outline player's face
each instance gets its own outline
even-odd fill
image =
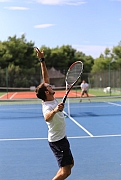
[[[51,85],[46,83],[45,84],[45,85],[47,89],[50,94],[50,95],[54,95],[55,93],[55,91],[53,90]]]

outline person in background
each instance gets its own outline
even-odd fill
[[[84,95],[85,93],[87,97],[89,97],[88,92],[89,84],[85,82],[87,81],[83,80],[80,86],[81,90],[81,97],[79,98],[82,98]],[[82,99],[80,99],[80,103],[82,100]],[[89,98],[89,100],[90,100],[90,99]]]
[[[54,154],[56,158],[58,163],[59,169],[55,176],[54,176],[52,180],[64,180],[71,174],[71,170],[74,164],[74,160],[71,152],[70,145],[70,144],[66,136],[66,129],[65,118],[63,112],[64,107],[64,103],[58,103],[58,102],[54,97],[55,92],[50,84],[49,77],[44,58],[44,51],[40,52],[39,50],[35,48],[37,55],[40,61],[42,71],[43,83],[37,86],[36,91],[36,96],[40,99],[42,99],[42,108],[44,119],[48,126],[48,142],[50,147]]]

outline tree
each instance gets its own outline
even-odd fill
[[[16,36],[12,37],[8,37],[8,40],[1,43],[0,48],[0,66],[3,68],[7,67],[11,64],[15,64],[13,65],[18,66],[21,68],[29,68],[33,67],[37,59],[34,53],[34,48],[33,50],[34,43],[30,41],[31,42],[27,42],[24,35],[22,35],[21,38],[17,38]]]
[[[110,56],[110,52],[111,52],[109,48],[106,48],[104,52],[104,53],[106,57],[109,56]]]
[[[115,55],[117,58],[121,58],[121,45],[119,45],[114,47],[113,47],[112,51]]]
[[[16,35],[12,37],[8,37],[8,41],[0,42],[0,68],[6,71],[6,67],[8,69],[9,77],[9,82],[10,86],[15,87],[22,86],[26,87],[30,85],[32,81],[34,86],[35,83],[37,85],[40,81],[40,63],[38,59],[34,50],[34,44],[32,41],[28,42],[27,41],[24,34],[19,38],[17,38]],[[84,73],[90,73],[94,63],[94,59],[90,56],[86,56],[83,52],[80,52],[73,48],[69,45],[64,45],[60,47],[50,48],[43,45],[40,48],[40,50],[44,49],[45,53],[45,58],[47,66],[47,68],[49,68],[53,67],[61,71],[64,75],[67,71],[67,70],[72,63],[76,61],[82,61],[84,64]],[[25,77],[26,75],[27,79]],[[34,74],[36,73],[37,75]]]
[[[93,67],[94,59],[90,56],[86,56],[85,54],[74,49],[69,45],[64,46],[64,45],[59,48],[58,46],[55,48],[53,48],[51,49],[45,46],[40,47],[40,50],[44,49],[46,62],[48,68],[54,67],[58,70],[61,70],[62,73],[65,73],[70,65],[74,62],[77,61],[82,61],[85,65],[85,72],[90,72],[91,70],[92,65]]]
[[[91,73],[92,72],[93,73],[98,72],[102,72],[107,69],[108,69],[109,59],[107,58],[108,59],[101,57],[99,58],[98,58],[94,61],[94,65],[93,65]]]

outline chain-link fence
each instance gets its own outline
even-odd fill
[[[41,71],[35,73],[31,73],[31,71],[24,73],[22,71],[20,72],[19,73],[14,71],[9,73],[7,69],[2,70],[1,68],[0,73],[0,87],[19,87],[28,88],[31,86],[36,86],[42,81],[41,78]],[[102,89],[103,88],[110,87],[113,89],[121,91],[121,71],[117,71],[111,70],[112,71],[107,71],[95,73],[83,73],[79,82],[77,83],[80,84],[83,79],[87,81],[89,84],[91,89],[92,88],[98,88]],[[55,86],[64,86],[64,76],[57,77],[55,71],[54,77],[51,77],[51,80]],[[59,81],[60,83],[60,84],[58,83]],[[67,69],[66,67],[65,69]],[[65,75],[64,73],[63,75]]]
[[[91,88],[101,88],[112,87],[110,88],[120,90],[121,88],[121,71],[116,71],[112,70],[110,71],[106,71],[97,73],[89,74],[88,75],[88,81],[90,85]]]

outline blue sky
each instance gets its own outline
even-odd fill
[[[107,47],[111,49],[118,44],[121,40],[121,0],[0,0],[0,41],[6,41],[9,36],[15,36],[20,37],[23,33],[28,41],[32,40],[36,46],[40,47],[44,45],[51,48],[64,45],[70,45],[74,48],[82,52],[95,58],[99,56]]]

